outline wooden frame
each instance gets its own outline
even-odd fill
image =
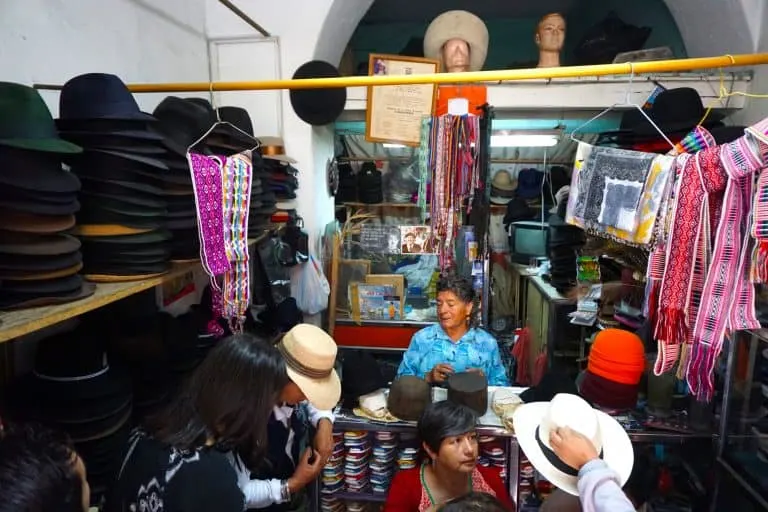
[[[415,147],[419,147],[422,117],[433,115],[437,96],[437,84],[432,84],[416,85],[370,86],[367,89],[366,110],[366,140],[370,142],[399,144]],[[369,76],[420,74],[431,74],[440,72],[440,64],[438,60],[385,54],[369,54]]]

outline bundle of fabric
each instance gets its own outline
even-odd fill
[[[158,177],[170,169],[162,159],[167,155],[162,136],[151,128],[156,122],[154,117],[141,111],[125,84],[115,75],[92,73],[75,77],[64,85],[60,95],[58,127],[62,137],[84,147],[84,155],[70,159],[71,171],[78,175],[82,183],[80,194],[82,206],[76,231],[83,244],[84,272],[89,279],[99,281],[122,281],[161,275],[170,269],[170,234],[160,220],[167,211],[167,204]]]
[[[132,403],[131,379],[121,370],[110,365],[104,348],[103,331],[84,325],[74,330],[47,338],[40,342],[35,359],[34,371],[11,386],[10,403],[14,413],[28,420],[38,421],[68,434],[87,467],[93,502],[97,502],[114,480],[131,425]]]
[[[83,266],[80,241],[66,233],[76,224],[74,214],[81,208],[77,196],[82,184],[77,176],[62,168],[62,160],[65,156],[79,154],[83,148],[59,138],[52,116],[39,93],[30,87],[13,83],[0,83],[0,159],[3,163],[0,176],[0,309],[14,309],[63,303],[81,299],[94,293],[94,285],[84,282],[79,273]]]
[[[448,269],[453,262],[455,249],[454,242],[461,225],[459,217],[462,210],[473,202],[474,195],[481,182],[479,161],[473,148],[480,146],[480,119],[476,116],[461,116],[445,115],[431,119],[429,134],[428,154],[419,156],[427,161],[427,168],[431,171],[430,212],[430,218],[432,233],[436,240],[439,264],[442,269]]]
[[[383,191],[383,175],[374,162],[368,161],[363,163],[357,175],[357,194],[360,201],[367,204],[377,204],[383,202],[384,198]]]

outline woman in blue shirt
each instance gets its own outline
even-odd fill
[[[437,284],[437,307],[438,323],[426,327],[415,333],[398,369],[398,375],[413,375],[423,378],[431,384],[441,384],[453,373],[469,371],[476,371],[486,376],[489,385],[509,386],[505,368],[502,364],[497,340],[487,331],[471,326],[471,316],[473,305],[474,291],[469,280],[460,277],[448,276],[440,279]]]

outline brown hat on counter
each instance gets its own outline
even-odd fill
[[[487,380],[485,376],[479,373],[473,372],[463,372],[454,374],[447,380],[447,396],[449,401],[469,407],[480,415],[486,414],[488,406],[488,399]]]
[[[415,376],[406,376],[398,377],[391,385],[387,402],[387,408],[391,414],[402,420],[411,421],[417,421],[426,407],[432,400],[431,387],[425,380]]]

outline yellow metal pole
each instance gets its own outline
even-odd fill
[[[768,53],[754,54],[728,55],[713,57],[600,65],[484,71],[473,72],[383,76],[364,76],[329,78],[270,80],[263,81],[170,83],[158,84],[128,84],[129,91],[136,93],[169,93],[190,92],[307,89],[393,85],[440,84],[475,83],[480,82],[499,82],[542,79],[564,78],[677,72],[768,64]],[[62,86],[46,84],[35,84],[34,88],[57,90]]]

